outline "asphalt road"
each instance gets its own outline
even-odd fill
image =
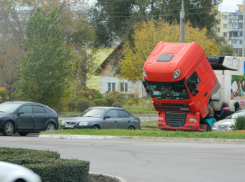
[[[26,137],[14,136],[10,137],[0,136],[0,147],[16,147],[56,151],[60,153],[62,158],[75,159],[90,161],[90,172],[97,173],[108,174],[121,177],[125,179],[129,182],[178,182],[210,182],[214,181],[229,182],[234,181],[239,182],[243,182],[245,178],[244,168],[245,164],[245,143],[211,143],[189,142],[165,140],[92,140],[90,139],[86,140],[76,139],[72,140],[66,139],[56,139],[40,138],[32,136]]]

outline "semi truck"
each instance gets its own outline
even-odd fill
[[[170,130],[183,130],[206,131],[212,129],[205,121],[209,113],[209,109],[208,104],[212,107],[216,114],[220,113],[222,102],[226,102],[233,112],[234,110],[233,103],[239,100],[241,107],[244,107],[243,97],[245,98],[241,91],[242,80],[244,73],[244,63],[241,57],[221,56],[206,56],[204,51],[199,44],[195,42],[189,43],[170,43],[160,41],[149,56],[144,65],[143,70],[144,81],[142,83],[147,93],[151,96],[153,105],[158,112],[158,128]],[[240,83],[237,78],[240,78]]]

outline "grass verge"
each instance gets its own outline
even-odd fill
[[[102,129],[98,130],[86,129],[66,129],[68,130],[63,130],[47,131],[40,133],[43,134],[54,134],[75,135],[95,135],[116,136],[125,136],[146,137],[157,137],[178,138],[206,138],[227,139],[245,139],[245,131],[241,132],[221,132],[223,133],[217,132],[198,132],[192,131],[194,132],[180,131],[176,131],[156,130],[133,130],[113,129]]]

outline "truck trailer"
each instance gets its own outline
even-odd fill
[[[231,83],[232,79],[232,75],[243,76],[243,72],[244,68],[242,58],[236,57],[206,56],[204,51],[199,44],[195,42],[189,43],[170,43],[161,41],[154,49],[146,61],[143,68],[144,81],[142,82],[147,93],[151,96],[153,105],[158,112],[158,128],[162,129],[179,130],[184,130],[205,131],[210,129],[205,120],[209,112],[208,104],[213,108],[216,114],[220,112],[222,102],[226,102],[233,111],[234,107],[231,106],[235,101],[231,102],[232,94],[234,99],[234,94],[240,95],[236,87],[233,90]]]

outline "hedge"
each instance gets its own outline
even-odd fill
[[[45,151],[28,149],[16,148],[10,148],[2,147],[0,150],[0,161],[10,162],[15,164],[22,165],[30,169],[36,173],[40,176],[43,182],[58,182],[62,181],[79,182],[87,182],[89,173],[89,162],[73,159],[70,160],[66,159],[60,159],[60,154],[56,152],[50,151]]]

